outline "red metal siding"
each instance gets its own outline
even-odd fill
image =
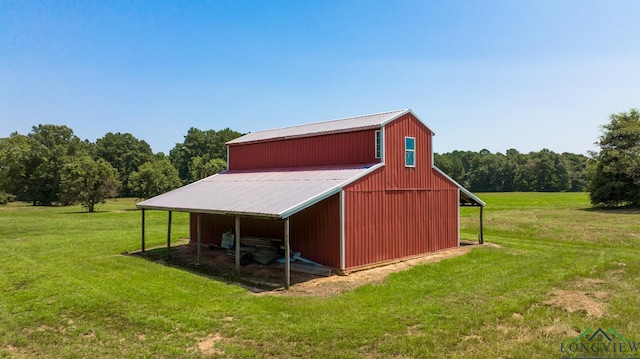
[[[345,188],[345,267],[351,268],[388,260],[397,259],[457,246],[458,242],[458,188],[431,168],[431,131],[416,120],[409,114],[385,126],[385,167]],[[416,166],[412,168],[405,167],[404,136],[416,138]]]
[[[238,170],[268,168],[297,167],[354,164],[368,164],[377,163],[381,160],[375,158],[375,130],[365,130],[352,132],[285,140],[235,145],[229,146],[229,154],[228,165],[230,170]]]
[[[339,267],[340,227],[339,202],[339,195],[335,195],[290,217],[290,243],[292,251],[299,252],[304,257],[331,267]],[[241,217],[241,236],[249,236],[273,238],[284,238],[284,221],[279,219],[261,219],[245,217]],[[235,216],[229,216],[205,214],[201,214],[201,243],[205,244],[212,243],[220,244],[222,233],[235,229]],[[190,222],[191,243],[197,243],[197,214],[191,213]]]
[[[201,243],[205,244],[212,243],[220,244],[223,232],[231,231],[235,231],[235,217],[231,216],[207,214],[201,214]],[[279,220],[274,220],[251,218],[241,218],[241,236],[251,236],[271,238],[284,238],[284,224]],[[190,218],[190,243],[197,243],[197,213],[191,213]]]
[[[300,252],[303,257],[307,258],[330,267],[339,268],[340,264],[340,206],[339,193],[292,216],[290,220],[290,243],[292,251]]]

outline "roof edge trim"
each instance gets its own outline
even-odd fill
[[[398,119],[398,118],[407,114],[411,114],[415,119],[427,129],[431,132],[432,135],[435,135],[435,132],[420,118],[410,109],[405,110],[393,117],[382,123],[381,126],[383,126],[389,123]]]
[[[318,132],[314,132],[296,135],[285,136],[275,137],[270,138],[239,142],[231,142],[235,140],[224,143],[227,147],[231,146],[235,146],[251,144],[258,143],[273,142],[287,140],[305,138],[345,133],[364,131],[380,128],[382,126],[376,125],[371,126],[365,126],[357,128],[353,128],[338,130],[334,130]]]
[[[405,109],[400,112],[392,117],[381,123],[380,125],[383,126],[393,121],[394,121],[400,117],[405,115],[409,113],[413,114],[414,116],[415,117],[421,122],[410,109]]]
[[[190,208],[164,207],[157,206],[137,205],[137,208],[141,209],[156,210],[170,211],[192,213],[196,213],[222,215],[233,215],[247,217],[251,217],[272,218],[277,219],[281,217],[277,214],[251,212],[224,211],[206,210]]]
[[[478,204],[483,207],[485,207],[486,203],[476,196],[453,179],[440,169],[434,165],[432,165],[432,168],[442,175],[448,180],[452,182],[454,184],[459,188],[461,192],[465,193],[467,195]]]

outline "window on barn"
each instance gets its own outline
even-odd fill
[[[382,152],[382,135],[380,130],[376,130],[378,131],[375,131],[375,158],[381,158]]]
[[[415,138],[411,137],[405,137],[405,166],[408,167],[415,167]]]

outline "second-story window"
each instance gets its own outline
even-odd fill
[[[405,137],[405,166],[408,167],[415,167],[415,138],[411,137]]]
[[[376,130],[378,131],[375,131],[375,158],[381,158],[382,156],[382,135],[380,130]]]

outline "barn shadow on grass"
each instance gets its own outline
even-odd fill
[[[250,261],[241,265],[239,276],[235,272],[235,257],[227,253],[226,249],[202,246],[200,264],[196,263],[197,253],[197,246],[190,244],[179,244],[171,247],[168,254],[166,247],[147,249],[143,255],[140,251],[125,253],[125,255],[137,257],[165,266],[181,270],[213,280],[229,284],[235,284],[255,293],[284,290],[285,282],[285,269],[283,263],[273,262],[265,265]],[[321,277],[311,274],[291,271],[290,281],[291,285],[302,283]]]

